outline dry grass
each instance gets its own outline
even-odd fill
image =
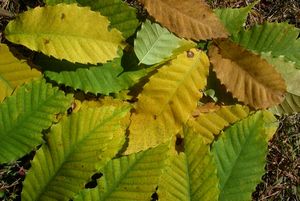
[[[300,196],[300,114],[296,115],[286,116],[280,119],[280,126],[276,134],[270,143],[269,148],[269,153],[267,158],[266,173],[263,177],[263,182],[257,186],[257,190],[253,194],[253,200],[257,200],[261,201],[266,200],[270,200],[299,201],[300,199],[299,194]]]

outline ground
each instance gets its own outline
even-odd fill
[[[253,194],[253,200],[262,201],[266,200],[291,201],[300,201],[300,113],[295,115],[280,117],[280,126],[269,145],[269,153],[267,158],[266,173],[262,178],[262,182],[257,186],[256,190]],[[276,21],[280,22],[284,21],[295,25],[300,28],[300,2],[296,0],[263,0],[256,5],[248,19],[247,25],[250,26],[256,23],[262,23],[266,20],[272,22]],[[22,185],[21,183],[24,178],[25,170],[29,168],[29,162],[31,157],[30,155],[10,164],[0,165],[0,200],[20,200],[19,196]],[[0,0],[0,40],[3,42],[2,32],[8,21],[14,14],[24,10],[28,7],[32,7],[43,4],[40,0],[36,1],[32,0]],[[247,5],[254,1],[246,0],[239,1],[237,0],[207,0],[212,8],[221,7],[239,7]],[[125,0],[130,4],[138,8],[140,17],[147,15],[139,3],[135,0]]]

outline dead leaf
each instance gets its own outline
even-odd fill
[[[209,52],[210,60],[213,65],[213,69],[216,73],[218,78],[235,97],[239,100],[251,106],[256,109],[262,108],[262,109],[271,107],[277,105],[283,101],[286,90],[285,82],[279,73],[264,59],[228,40],[218,40],[210,47]]]
[[[209,7],[203,0],[186,0],[182,1],[174,0],[139,0],[145,7],[149,13],[151,15],[158,21],[167,28],[179,36],[189,39],[200,40],[205,40],[215,38],[227,38],[229,34],[219,19]]]

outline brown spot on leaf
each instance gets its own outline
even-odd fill
[[[64,20],[66,16],[65,15],[63,12],[61,15],[61,20]]]
[[[45,45],[49,44],[50,40],[48,39],[44,39],[44,45]]]
[[[189,58],[193,58],[194,57],[194,53],[191,51],[187,51],[187,57]]]

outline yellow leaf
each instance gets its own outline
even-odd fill
[[[234,96],[243,102],[256,109],[263,108],[267,108],[278,104],[283,101],[286,88],[285,82],[281,76],[266,60],[255,54],[235,44],[228,40],[223,41],[216,41],[215,44],[210,47],[209,51],[209,55],[211,59],[211,63],[213,64],[213,69],[216,73],[218,78]]]
[[[41,73],[35,69],[31,69],[31,67],[25,62],[27,61],[17,59],[10,51],[7,45],[0,43],[0,102],[4,100],[4,98],[10,95],[16,87],[34,78],[42,76],[41,75]]]
[[[163,25],[176,34],[181,37],[198,40],[205,40],[215,38],[227,38],[229,34],[219,19],[209,7],[204,0],[186,0],[182,1],[174,0],[140,0],[141,3],[143,3],[148,12],[158,21]]]
[[[5,35],[8,40],[14,43],[21,44],[32,50],[44,52],[44,54],[52,56],[58,59],[65,59],[71,62],[77,62],[87,64],[105,63],[105,62],[118,56],[117,51],[123,40],[121,33],[115,29],[108,30],[109,20],[98,12],[91,11],[89,7],[80,7],[75,4],[65,5],[67,4],[59,4],[54,6],[38,7],[20,14],[17,18],[9,23],[5,30]]]
[[[234,105],[232,106],[223,106],[216,110],[217,111],[206,113],[200,113],[198,117],[196,118],[190,118],[187,123],[188,126],[193,128],[195,132],[203,137],[205,143],[208,144],[212,143],[214,139],[214,135],[218,135],[224,128],[242,119],[246,118],[249,114],[249,108],[245,106],[238,105]]]
[[[138,97],[138,101],[136,107],[136,114],[132,115],[132,120],[130,128],[129,141],[129,145],[126,154],[153,147],[160,143],[167,141],[180,130],[182,126],[188,119],[197,106],[197,101],[202,95],[199,90],[204,88],[206,85],[206,78],[208,74],[209,61],[205,53],[199,50],[192,49],[177,56],[177,58],[168,63],[158,70],[158,73],[152,76],[149,81],[144,87],[143,91]]]

